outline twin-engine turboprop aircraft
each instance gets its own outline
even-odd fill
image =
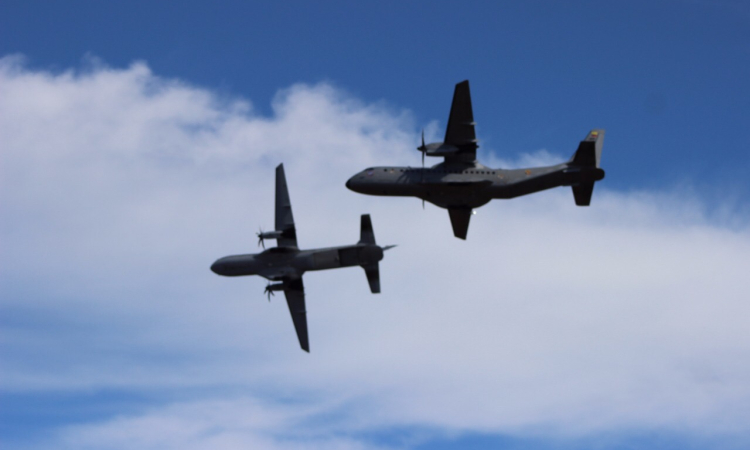
[[[423,134],[421,146],[417,149],[422,152],[422,168],[400,167],[371,167],[353,176],[345,183],[349,189],[364,194],[386,196],[413,196],[448,209],[455,237],[466,239],[471,211],[495,199],[508,199],[560,186],[571,186],[577,206],[589,206],[595,182],[604,178],[604,172],[600,167],[604,130],[594,128],[580,144],[570,161],[552,166],[509,170],[487,168],[476,160],[477,143],[468,80],[456,85],[444,142],[425,144]],[[227,276],[259,275],[278,283],[269,283],[264,291],[270,296],[275,291],[284,291],[301,348],[309,353],[304,291],[302,276],[303,272],[354,266],[363,266],[372,292],[380,293],[378,262],[383,258],[383,252],[394,246],[381,247],[376,244],[369,214],[361,216],[361,239],[354,245],[301,251],[297,245],[295,229],[283,166],[279,165],[276,170],[276,210],[274,231],[258,233],[259,246],[267,239],[277,239],[277,246],[256,254],[228,256],[218,260],[210,267],[216,274]],[[445,157],[444,162],[424,169],[424,156]]]
[[[360,266],[364,269],[372,293],[380,293],[379,268],[378,262],[383,258],[383,252],[395,246],[380,247],[376,244],[370,216],[366,214],[361,216],[361,236],[359,242],[353,245],[307,250],[300,250],[297,245],[295,226],[283,167],[282,163],[276,168],[275,231],[258,233],[259,245],[263,244],[265,239],[277,239],[277,247],[272,247],[258,254],[248,254],[222,257],[212,264],[211,270],[219,275],[230,276],[258,275],[279,283],[267,284],[265,291],[270,296],[275,291],[283,291],[285,295],[301,348],[309,353],[304,289],[302,278],[303,272],[355,266]]]
[[[493,199],[508,199],[560,186],[571,186],[577,206],[589,206],[595,182],[604,178],[604,171],[599,167],[604,134],[602,129],[593,129],[581,143],[572,158],[567,162],[552,166],[508,170],[487,168],[476,160],[477,143],[468,80],[456,84],[444,141],[425,145],[423,135],[421,146],[417,148],[422,154],[422,168],[400,167],[370,167],[351,177],[346,184],[349,189],[362,194],[385,196],[403,196],[416,197],[448,210],[455,236],[466,240],[469,223],[473,208],[478,208]],[[424,155],[444,157],[444,162],[429,168],[424,168]]]

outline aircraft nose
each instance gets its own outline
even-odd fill
[[[221,275],[222,269],[223,264],[221,264],[218,260],[212,264],[210,268],[212,272]]]
[[[361,184],[358,182],[357,178],[361,178],[361,174],[356,174],[347,180],[346,185],[346,187],[351,190],[355,192],[359,192],[358,189],[359,188]]]

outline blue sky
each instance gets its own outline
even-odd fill
[[[5,2],[0,8],[1,275],[0,438],[3,448],[469,448],[746,448],[750,438],[750,332],[745,330],[750,179],[750,6],[740,1],[574,2],[386,2],[365,6],[348,2],[288,2],[253,6],[240,2]],[[575,208],[569,191],[561,189],[480,208],[465,243],[452,238],[446,212],[411,200],[360,197],[342,187],[348,176],[372,164],[419,164],[418,141],[421,128],[437,141],[443,133],[454,83],[470,79],[482,162],[494,166],[566,160],[591,128],[607,128],[602,165],[607,173],[588,209]],[[382,263],[383,295],[369,296],[362,272],[351,269],[306,275],[313,353],[298,351],[283,302],[266,303],[261,279],[225,280],[207,271],[211,261],[225,254],[254,251],[254,232],[272,219],[273,167],[281,161],[286,167],[301,246],[310,247],[356,242],[358,214],[371,212],[379,242],[400,244]]]
[[[155,73],[251,99],[258,110],[268,114],[270,101],[278,89],[299,82],[328,81],[367,102],[380,101],[415,112],[418,127],[431,120],[445,121],[453,83],[467,78],[471,80],[480,135],[488,150],[504,153],[546,148],[567,154],[588,127],[604,127],[617,138],[608,154],[612,185],[625,190],[637,171],[639,185],[656,186],[685,181],[686,176],[708,190],[717,178],[728,178],[748,190],[748,136],[743,130],[748,111],[749,48],[748,7],[743,1],[575,2],[571,4],[539,1],[510,3],[463,2],[460,6],[446,2],[383,2],[367,7],[348,2],[304,3],[249,6],[239,2],[202,3],[77,2],[55,5],[10,1],[3,6],[2,52],[26,54],[32,67],[64,69],[79,66],[85,53],[101,58],[108,64],[121,68],[135,60],[146,60]]]

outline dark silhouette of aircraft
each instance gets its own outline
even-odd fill
[[[599,167],[604,134],[604,129],[593,129],[581,143],[570,161],[552,166],[508,170],[487,168],[476,160],[477,143],[468,80],[456,84],[444,141],[425,145],[423,132],[421,145],[417,149],[422,152],[422,168],[400,167],[370,167],[356,174],[347,181],[346,185],[350,190],[367,195],[416,197],[448,210],[454,234],[457,238],[466,239],[470,219],[474,208],[478,208],[493,199],[509,199],[560,186],[571,186],[577,206],[589,206],[595,182],[604,179],[605,172]],[[445,161],[430,168],[424,168],[424,156],[443,156]]]
[[[372,293],[380,293],[379,266],[378,262],[383,258],[383,252],[395,246],[380,247],[376,244],[370,216],[366,214],[361,216],[361,236],[359,242],[353,245],[307,250],[300,250],[297,245],[295,226],[283,167],[281,163],[276,169],[275,222],[275,231],[258,232],[258,245],[264,245],[264,239],[274,239],[278,242],[276,247],[269,248],[258,254],[248,254],[222,257],[212,264],[211,270],[217,274],[227,276],[259,275],[267,279],[279,283],[269,283],[264,290],[269,298],[276,290],[284,292],[301,348],[309,353],[304,289],[302,278],[303,272],[354,266],[361,266],[364,270]]]

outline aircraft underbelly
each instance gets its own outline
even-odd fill
[[[360,264],[359,260],[358,249],[354,247],[350,247],[348,248],[342,248],[338,250],[339,262],[340,266],[343,267],[359,265]]]
[[[309,259],[311,262],[305,266],[305,270],[322,270],[334,268],[357,266],[372,263],[376,263],[381,260],[383,256],[383,252],[381,248],[376,246],[368,246],[354,245],[352,246],[346,246],[316,250],[313,250]]]
[[[328,250],[324,250],[314,251],[312,259],[313,259],[312,270],[321,270],[340,267],[341,266],[338,249],[330,249]]]
[[[416,183],[408,183],[394,182],[381,185],[379,191],[381,192],[375,192],[376,195],[401,196],[418,196],[422,190],[422,186]]]
[[[526,177],[512,181],[504,185],[495,185],[491,190],[492,198],[501,199],[509,199],[557,187],[564,184],[564,180],[560,172],[555,172],[534,176]]]
[[[487,183],[440,183],[423,185],[422,193],[416,196],[425,200],[438,206],[446,208],[453,207],[462,207],[475,208],[483,205],[489,202],[492,197]]]
[[[243,264],[239,263],[231,266],[226,269],[226,273],[223,275],[230,276],[246,276],[258,274],[258,269],[255,265],[251,264]]]

